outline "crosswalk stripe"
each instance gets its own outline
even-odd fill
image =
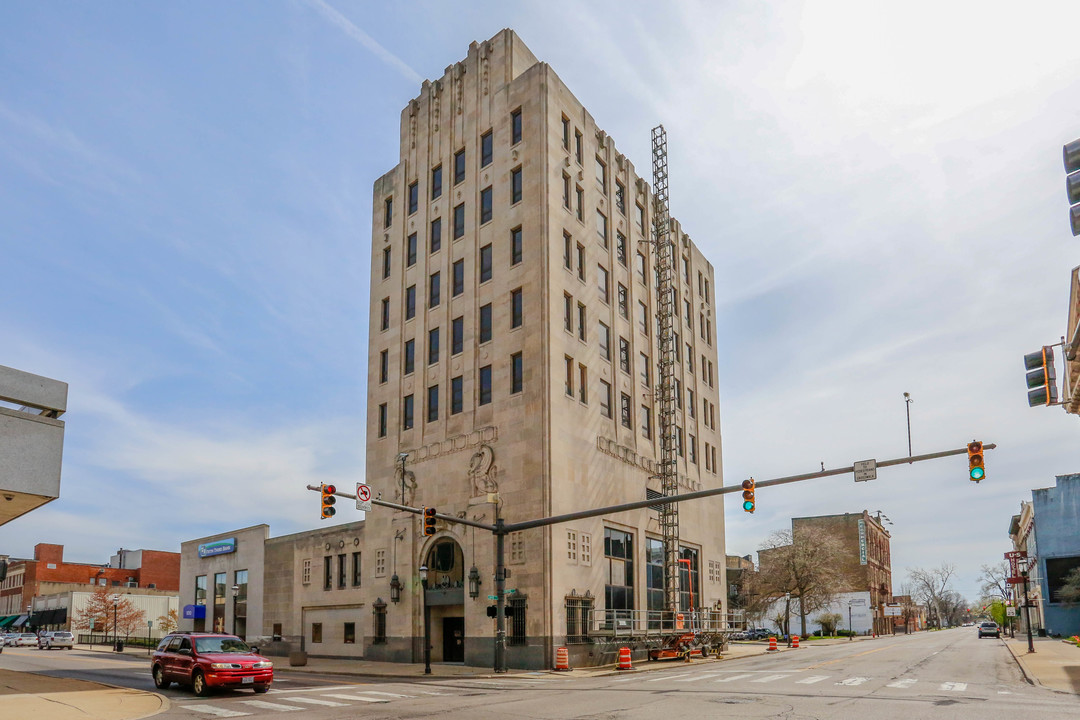
[[[297,711],[302,710],[302,708],[259,700],[242,700],[241,703],[262,709],[282,712],[289,711]]]
[[[704,674],[698,675],[688,678],[675,680],[675,682],[694,682],[715,677],[719,677],[722,673],[715,673],[711,674]]]
[[[967,683],[953,682],[947,682],[940,685],[940,690],[945,691],[950,691],[961,692],[966,691]]]
[[[191,704],[182,706],[186,709],[220,717],[238,717],[251,715],[251,713],[239,712],[216,707],[211,705],[198,705]]]
[[[315,698],[305,697],[294,697],[289,698],[290,702],[297,702],[328,707],[347,707],[349,704]]]
[[[720,678],[713,682],[719,683],[724,682],[728,682],[749,677],[753,677],[753,674],[741,674]]]
[[[813,684],[825,680],[829,678],[829,676],[811,676],[804,679],[796,681],[797,684]]]
[[[870,678],[866,677],[856,676],[857,677],[848,678],[839,682],[835,683],[837,685],[854,686],[862,684],[868,681]]]
[[[333,698],[357,701],[373,703],[386,703],[390,701],[380,698],[372,698],[356,695],[334,694],[326,694],[322,697],[329,697]]]
[[[378,691],[357,691],[362,694],[367,695],[379,695],[397,698],[411,698],[416,696],[409,695],[393,693]]]
[[[638,678],[634,676],[628,676],[613,680],[613,682],[628,682],[637,680]]]
[[[915,679],[909,678],[904,679],[898,680],[887,684],[887,687],[898,688],[904,689],[909,688],[919,681]]]
[[[667,680],[671,680],[676,678],[683,677],[691,674],[689,673],[680,673],[682,674],[664,676],[647,680],[649,682],[655,682]]]
[[[750,681],[756,683],[765,683],[770,682],[788,677],[790,676],[786,674],[777,674],[775,675],[769,675]]]

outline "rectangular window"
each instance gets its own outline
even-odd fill
[[[681,383],[678,379],[674,379],[674,397],[677,408],[681,410],[683,408],[682,393],[682,387]]]
[[[574,359],[568,356],[564,356],[565,368],[565,392],[570,398],[574,397]]]
[[[465,208],[464,203],[457,205],[454,209],[454,239],[457,240],[464,236],[465,232]]]
[[[639,331],[646,335],[649,333],[649,326],[648,309],[645,303],[639,300]]]
[[[577,272],[578,278],[582,281],[586,281],[586,269],[585,265],[586,261],[586,252],[584,246],[580,244],[576,245],[577,267]]]
[[[617,260],[622,267],[626,267],[627,261],[627,243],[626,238],[622,233],[617,231],[616,236],[616,254]]]
[[[687,285],[690,285],[691,281],[691,275],[689,258],[684,256],[682,259],[683,262],[684,278]]]
[[[322,643],[322,623],[312,623],[311,630],[311,643]]]
[[[434,385],[427,388],[427,422],[436,422],[439,417],[439,385]]]
[[[570,148],[570,120],[564,116],[562,117],[563,141],[563,146],[568,152]]]
[[[607,177],[606,170],[606,166],[599,156],[596,159],[595,173],[597,182],[602,191],[606,192],[607,185],[606,183]]]
[[[511,385],[511,394],[520,393],[523,388],[523,360],[522,353],[518,352],[511,355],[511,368],[512,372]]]
[[[405,319],[407,320],[412,319],[415,315],[415,305],[416,293],[415,284],[406,288],[406,310]]]
[[[406,430],[412,429],[414,425],[413,409],[414,399],[412,393],[404,397],[402,407],[403,429]]]
[[[305,558],[302,563],[302,585],[308,585],[311,583],[311,558]],[[203,583],[203,587],[205,590],[205,576],[201,576]],[[204,604],[199,602],[200,598],[196,595],[196,604]]]
[[[583,160],[583,136],[581,132],[575,129],[574,136],[575,134],[575,157],[578,164],[582,164]]]
[[[523,305],[522,288],[517,288],[511,292],[511,328],[516,328],[521,326],[523,321]]]
[[[579,364],[578,367],[578,387],[579,401],[586,404],[588,403],[588,393],[587,370],[586,366]]]
[[[379,381],[381,383],[385,383],[388,379],[388,350],[383,350],[380,352]]]
[[[645,208],[640,204],[636,206],[637,214],[637,224],[640,232],[643,234],[645,233]]]
[[[517,227],[511,231],[511,267],[522,262],[523,251],[522,242],[522,227]]]
[[[492,279],[493,266],[492,255],[492,245],[488,244],[480,248],[480,254],[479,258],[480,266],[479,270],[480,274],[479,279],[481,283],[488,281]]]
[[[629,373],[630,371],[630,346],[628,341],[624,338],[620,336],[619,341],[619,357],[620,367],[624,372]]]
[[[463,352],[463,317],[459,317],[452,320],[452,344],[451,355],[457,355]]]
[[[463,408],[463,376],[458,376],[451,379],[451,415],[461,414]]]
[[[569,270],[572,269],[572,255],[573,249],[572,236],[564,231],[564,267]]]
[[[575,186],[576,202],[576,216],[578,220],[583,222],[584,216],[583,205],[584,207],[584,196],[582,188],[579,186]]]
[[[610,383],[604,380],[600,380],[601,389],[600,396],[600,411],[602,416],[610,419],[612,415],[611,400],[612,402],[612,389]]]
[[[436,364],[439,360],[440,352],[440,328],[434,328],[429,330],[428,337],[428,365]]]
[[[688,434],[689,446],[689,461],[692,463],[697,464],[697,442],[696,437],[692,434]]]
[[[404,349],[403,372],[406,376],[414,372],[415,356],[415,341],[412,339],[405,341]]]
[[[378,408],[378,438],[386,437],[387,433],[387,403],[381,403]]]
[[[511,127],[512,137],[511,144],[514,145],[522,141],[522,122],[521,109],[519,108],[511,112]]]
[[[597,280],[597,285],[601,300],[606,304],[609,303],[609,275],[607,269],[602,265],[598,265]]]
[[[692,389],[688,389],[688,395],[687,406],[689,410],[689,414],[691,418],[696,418],[696,411],[695,394]]]
[[[625,215],[625,187],[620,181],[616,180],[615,204],[618,210],[621,214]]]
[[[644,387],[651,387],[650,366],[650,358],[644,353],[639,353],[639,371],[642,383]]]
[[[481,136],[481,168],[485,167],[491,164],[493,159],[493,139],[492,132],[490,131]]]
[[[361,569],[361,552],[352,552],[352,586],[357,587],[361,586],[361,580],[362,576]]]
[[[389,197],[385,199],[384,206],[384,227],[388,228],[392,225],[393,205],[393,197]]]
[[[441,301],[441,274],[438,272],[434,272],[429,278],[429,302],[428,307],[433,308],[438,307]]]
[[[417,256],[417,233],[411,233],[407,238],[407,258],[406,267],[411,267],[416,264]]]
[[[640,282],[647,284],[647,265],[645,256],[639,251],[636,256],[637,260],[637,274]]]
[[[410,215],[416,212],[418,208],[418,182],[413,182],[408,187],[408,212]]]
[[[355,644],[355,623],[351,622],[347,622],[343,624],[344,644]]]
[[[332,556],[324,556],[324,573],[323,571],[324,579],[324,590],[331,590],[333,587],[333,577]]]
[[[432,170],[431,181],[431,199],[433,200],[439,198],[442,193],[442,171],[441,164]]]
[[[610,350],[610,329],[604,322],[599,322],[598,325],[599,345],[602,358],[608,361],[611,359]]]
[[[489,365],[480,367],[478,375],[478,405],[482,406],[492,403],[492,367]]]
[[[522,199],[523,185],[522,171],[521,167],[511,170],[511,204],[519,203]]]
[[[624,318],[628,318],[628,290],[622,283],[618,283],[617,296],[619,314]]]
[[[630,533],[610,528],[605,528],[604,544],[605,558],[605,608],[610,611],[629,610],[634,609],[634,569],[633,537]]]
[[[598,210],[596,214],[597,218],[597,233],[603,246],[608,248],[607,217],[603,213]]]
[[[480,202],[481,212],[480,223],[484,224],[492,220],[492,187],[489,186],[481,190]]]
[[[573,332],[573,297],[564,293],[564,329],[568,332]]]
[[[689,373],[694,374],[694,360],[692,348],[690,343],[686,343],[687,367]]]
[[[651,411],[649,407],[645,405],[641,405],[641,435],[647,439],[651,439]]]
[[[452,295],[456,297],[464,293],[464,259],[455,261],[452,266]]]
[[[571,210],[571,181],[570,176],[564,173],[563,176],[563,205],[567,210]]]
[[[585,305],[579,302],[577,306],[578,314],[578,339],[584,342],[587,341],[587,313]]]
[[[391,260],[392,250],[389,246],[383,249],[383,269],[382,278],[385,279],[389,278],[391,271]]]
[[[375,577],[385,577],[386,573],[386,549],[377,549],[375,552]]]
[[[692,308],[691,304],[689,300],[684,300],[684,314],[685,322],[688,328],[692,331],[693,327],[692,318]]]
[[[632,428],[631,403],[631,399],[629,395],[625,393],[620,393],[620,421],[623,427],[628,429]]]
[[[384,331],[388,329],[390,320],[390,301],[388,297],[381,300],[380,323],[380,329]]]
[[[387,639],[386,628],[386,609],[385,604],[373,606],[373,633],[372,644],[385,644]]]
[[[441,218],[436,218],[430,222],[429,247],[429,252],[432,253],[438,252],[441,248]]]
[[[454,184],[456,185],[464,181],[465,177],[465,162],[466,158],[464,149],[463,149],[454,154]]]
[[[479,312],[479,342],[482,344],[491,341],[492,337],[492,304],[488,303],[480,307]]]

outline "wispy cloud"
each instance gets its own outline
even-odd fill
[[[400,58],[389,51],[338,11],[321,0],[305,0],[306,4],[321,14],[350,37],[358,42],[377,56],[382,60],[396,69],[407,79],[416,83],[422,83],[424,78]]]

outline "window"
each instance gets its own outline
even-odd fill
[[[564,173],[563,176],[563,205],[567,210],[571,210],[571,181],[570,176]]]
[[[697,273],[698,283],[698,294],[703,296],[704,292],[703,275],[700,271]]]
[[[686,611],[690,609],[695,601],[700,605],[700,577],[698,559],[698,553],[696,549],[681,547],[679,551],[679,556],[682,561],[689,560],[689,564],[683,562],[679,563],[680,610]]]
[[[388,350],[383,350],[380,352],[379,379],[380,384],[388,381]]]
[[[451,340],[452,344],[451,355],[457,355],[463,352],[463,317],[464,316],[452,319],[452,336]]]
[[[627,244],[626,237],[621,232],[617,231],[616,236],[616,254],[617,260],[622,267],[626,267],[627,261]]]
[[[568,356],[564,356],[565,368],[565,392],[570,398],[574,397],[574,359]]]
[[[600,352],[603,359],[610,361],[611,357],[610,350],[610,329],[604,322],[598,322],[598,331]]]
[[[373,606],[373,633],[372,644],[385,644],[387,639],[386,630],[386,603],[378,603]]]
[[[479,259],[480,265],[480,276],[479,280],[482,283],[492,279],[492,245],[488,244],[480,248],[480,255]]]
[[[683,408],[682,391],[682,387],[681,383],[678,379],[674,379],[674,397],[677,408],[681,410]]]
[[[508,535],[509,555],[509,564],[522,564],[526,561],[525,550],[524,536],[523,532],[513,532]]]
[[[577,305],[578,315],[578,338],[583,342],[587,342],[587,313],[585,305],[579,302]]]
[[[464,260],[453,261],[452,270],[452,295],[456,297],[464,293]]]
[[[605,528],[604,545],[606,570],[605,603],[606,610],[632,610],[634,606],[633,537],[630,533],[611,528]]]
[[[660,539],[646,538],[646,591],[648,610],[657,611],[665,611],[664,562],[664,556],[663,543]]]
[[[403,371],[405,375],[412,374],[414,370],[415,350],[415,341],[411,339],[405,342],[404,349],[404,369]]]
[[[492,132],[490,131],[481,136],[481,168],[485,167],[491,164],[493,159],[493,139]]]
[[[324,556],[323,581],[324,590],[331,590],[333,586],[333,579],[332,556]]]
[[[522,246],[522,228],[518,227],[511,230],[511,267],[522,262],[523,249]]]
[[[511,328],[516,328],[521,326],[523,321],[523,307],[522,288],[517,288],[511,292]]]
[[[391,260],[392,250],[389,246],[383,249],[383,265],[382,278],[385,279],[389,278],[391,271]]]
[[[641,405],[641,435],[647,439],[651,439],[651,412],[649,407],[645,405]]]
[[[431,181],[431,199],[433,200],[439,198],[442,193],[442,171],[441,164],[432,170]]]
[[[642,383],[644,387],[651,387],[650,368],[650,358],[644,353],[639,353],[639,371]]]
[[[511,611],[510,628],[506,635],[506,644],[510,646],[524,646],[528,644],[526,619],[527,603],[527,596],[516,594],[508,598],[506,609]]]
[[[636,256],[637,258],[637,272],[639,281],[647,284],[647,265],[645,256],[639,251]]]
[[[584,201],[583,191],[580,186],[575,186],[576,200],[576,216],[578,220],[583,222],[583,209]]]
[[[302,563],[302,584],[309,585],[311,581],[311,558],[305,558]],[[205,588],[205,576],[200,576],[204,583],[204,590]],[[200,599],[196,596],[196,604],[202,604],[197,601]]]
[[[322,623],[312,623],[311,630],[311,643],[322,643]]]
[[[520,393],[523,388],[523,362],[522,353],[518,352],[511,355],[511,394]]]
[[[590,642],[589,633],[589,623],[592,616],[594,597],[574,596],[566,596],[565,603],[566,625],[566,644],[586,644]]]
[[[346,622],[343,629],[344,637],[344,644],[355,644],[355,623],[351,622]]]
[[[482,344],[491,341],[492,337],[492,304],[488,303],[480,307],[479,312],[479,342]]]
[[[416,212],[418,208],[418,182],[413,182],[408,187],[408,212],[410,215]]]
[[[387,403],[381,403],[378,408],[378,438],[386,437],[387,431]]]
[[[697,464],[697,442],[696,437],[692,434],[688,434],[689,444],[689,461],[692,463]]]
[[[620,421],[623,427],[630,429],[632,428],[631,403],[631,399],[629,395],[625,393],[620,393]]]
[[[676,433],[675,438],[676,444],[676,449],[678,456],[683,457],[684,455],[683,430],[681,427],[676,427]]]
[[[406,267],[411,267],[416,264],[417,256],[417,233],[411,233],[407,239],[407,258]]]
[[[569,270],[572,269],[572,253],[573,249],[572,236],[564,231],[564,267]]]
[[[643,301],[639,301],[639,331],[646,335],[649,333],[649,328],[648,309],[646,305]]]
[[[454,184],[456,185],[464,181],[465,177],[465,162],[466,158],[464,149],[460,149],[454,156]]]
[[[694,373],[694,361],[692,348],[690,343],[686,343],[687,367],[689,373]]]
[[[586,254],[584,246],[580,244],[576,245],[577,267],[577,275],[580,281],[586,281],[586,270],[585,266],[586,260]]]
[[[427,422],[437,422],[439,415],[439,385],[432,385],[427,390]]]
[[[691,281],[691,276],[689,258],[684,256],[682,259],[683,262],[684,278],[687,285],[690,285]]]
[[[680,339],[678,333],[673,331],[673,347],[674,351],[675,361],[681,363],[682,361],[681,347],[682,347]]]
[[[522,200],[522,182],[522,170],[520,166],[511,171],[511,205],[518,203]]]
[[[463,407],[463,376],[458,376],[451,379],[451,415],[461,414]]]
[[[405,319],[407,320],[412,319],[415,315],[415,301],[416,295],[415,284],[406,288],[406,314]]]
[[[441,274],[438,272],[434,272],[429,278],[429,301],[428,308],[436,308],[441,302]]]
[[[636,206],[637,212],[637,220],[638,228],[643,235],[645,231],[645,211],[643,206],[639,204]]]
[[[564,116],[562,118],[563,142],[563,146],[568,152],[570,148],[570,120]]]
[[[598,265],[597,276],[597,285],[601,299],[605,304],[609,303],[609,275],[607,269],[602,265]]]
[[[388,329],[390,320],[389,316],[390,314],[390,301],[388,297],[381,300],[380,323],[380,329],[384,331]]]
[[[597,233],[603,246],[608,248],[607,217],[603,213],[598,210],[596,214],[597,220]]]
[[[432,253],[438,252],[441,248],[441,218],[436,218],[430,222],[429,248],[429,252]]]
[[[628,289],[621,283],[618,284],[617,294],[618,308],[620,315],[624,318],[628,318]]]
[[[481,225],[491,221],[492,217],[492,187],[490,186],[483,189],[480,197],[481,215],[480,219]]]
[[[573,297],[564,293],[564,329],[568,332],[573,332]]]
[[[511,144],[513,145],[522,141],[522,122],[521,109],[519,108],[511,112],[511,129],[512,135]]]
[[[587,370],[586,366],[579,364],[578,367],[579,381],[578,385],[579,401],[586,404],[588,403],[588,397]]]
[[[615,203],[618,210],[621,214],[625,215],[625,187],[620,181],[616,180]]]
[[[393,197],[389,197],[385,199],[384,206],[384,227],[388,228],[392,225],[393,205]]]
[[[575,157],[578,164],[582,164],[583,159],[583,137],[581,132],[575,129],[574,136],[575,134]]]
[[[480,367],[478,375],[478,405],[483,406],[492,402],[492,369],[490,365]]]
[[[361,579],[362,575],[361,570],[361,552],[352,552],[352,586],[357,587],[361,586]]]
[[[692,331],[693,327],[692,318],[692,307],[690,301],[684,299],[684,314],[685,322],[688,328]]]
[[[600,157],[596,157],[595,173],[597,182],[602,191],[606,192],[607,185],[606,181],[607,179],[606,166]]]
[[[438,363],[440,354],[440,328],[437,327],[429,330],[428,337],[428,364],[431,365]]]
[[[604,380],[600,380],[601,389],[600,394],[600,411],[602,416],[610,419],[612,416],[612,409],[611,405],[612,399],[612,389],[610,384]]]
[[[413,395],[411,394],[404,397],[402,406],[403,430],[407,430],[412,429],[414,425],[413,410]]]
[[[376,549],[375,570],[375,577],[385,577],[386,573],[386,549]]]
[[[457,205],[454,209],[454,239],[457,240],[464,236],[465,230],[465,208],[464,203]]]
[[[624,372],[629,373],[630,371],[630,348],[629,343],[625,338],[621,337],[619,339],[619,357],[620,367]]]

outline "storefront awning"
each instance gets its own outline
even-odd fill
[[[67,608],[58,608],[53,611],[54,615],[51,621],[52,624],[65,624],[67,621]]]
[[[20,615],[11,626],[14,627],[21,627],[25,624],[28,617],[27,615]]]
[[[27,622],[27,624],[33,627],[39,627],[45,625],[44,619],[47,614],[47,611],[39,611],[32,614]]]
[[[20,616],[16,615],[11,615],[0,618],[0,629],[7,628]]]

